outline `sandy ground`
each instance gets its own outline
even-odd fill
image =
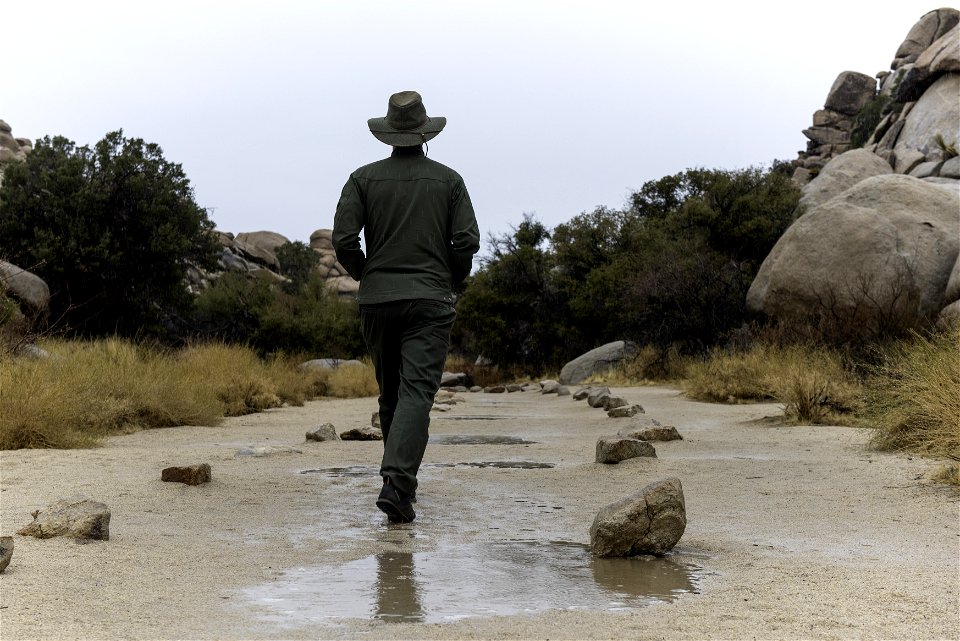
[[[933,462],[865,450],[866,429],[772,426],[757,419],[779,413],[776,405],[725,406],[691,402],[672,389],[651,387],[616,390],[664,424],[676,425],[686,440],[657,444],[658,459],[633,459],[613,466],[594,464],[595,441],[625,424],[582,402],[534,393],[470,394],[448,414],[435,414],[431,436],[496,435],[524,438],[532,444],[431,445],[427,449],[414,525],[390,526],[374,506],[381,444],[377,442],[305,443],[305,430],[327,420],[341,431],[368,421],[375,399],[320,401],[229,420],[221,426],[166,429],[113,437],[97,450],[0,452],[0,534],[10,535],[31,520],[30,513],[61,498],[79,496],[105,502],[112,510],[109,542],[17,537],[13,562],[0,579],[0,639],[97,639],[516,638],[771,639],[775,638],[960,639],[960,498],[956,490],[926,481]],[[669,475],[682,479],[688,514],[687,531],[665,563],[688,574],[676,592],[649,599],[620,598],[584,552],[592,519],[600,507]],[[212,465],[213,482],[197,487],[159,481],[162,467],[201,462]],[[290,446],[300,451],[257,457],[235,455],[245,445]],[[466,463],[549,463],[545,468],[475,467]],[[583,603],[609,594],[614,606]]]

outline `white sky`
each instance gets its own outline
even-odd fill
[[[366,118],[385,115],[389,94],[410,88],[421,92],[429,114],[448,117],[447,129],[430,143],[429,156],[458,170],[467,182],[483,234],[507,232],[528,211],[551,227],[598,205],[622,207],[629,193],[647,181],[695,167],[733,169],[794,158],[807,142],[802,134],[839,73],[848,69],[872,75],[886,69],[913,23],[938,6],[917,0],[765,2],[461,1],[184,1],[17,0],[2,7],[4,62],[0,85],[0,115],[20,138],[62,134],[80,144],[93,144],[111,129],[161,145],[168,160],[182,163],[201,206],[208,207],[219,229],[236,232],[266,229],[306,242],[314,229],[331,226],[340,189],[351,171],[390,152],[367,131]]]

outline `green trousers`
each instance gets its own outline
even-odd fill
[[[427,443],[431,409],[439,386],[447,354],[451,329],[456,315],[452,304],[443,301],[423,299],[411,299],[361,306],[361,325],[364,338],[373,360],[379,389],[379,414],[384,440],[384,452],[381,467],[381,476],[390,478],[392,484],[405,493],[413,494],[417,487],[417,475]]]

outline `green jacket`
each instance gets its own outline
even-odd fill
[[[337,258],[353,278],[360,281],[358,299],[361,304],[372,304],[405,299],[421,298],[453,302],[453,287],[460,284],[470,272],[474,255],[480,250],[479,229],[471,202],[463,181],[457,172],[424,156],[420,146],[395,148],[390,157],[357,169],[346,182],[336,209],[332,239]],[[367,253],[361,249],[359,236],[362,229]]]

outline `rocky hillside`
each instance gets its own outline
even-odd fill
[[[857,340],[960,318],[960,99],[960,11],[944,8],[924,14],[898,47],[889,71],[880,72],[876,79],[851,71],[842,72],[830,89],[824,107],[813,114],[813,126],[803,132],[811,140],[796,162],[795,179],[804,185],[798,220],[784,233],[762,265],[747,295],[747,306],[755,312],[784,321],[800,321],[834,337]]]

